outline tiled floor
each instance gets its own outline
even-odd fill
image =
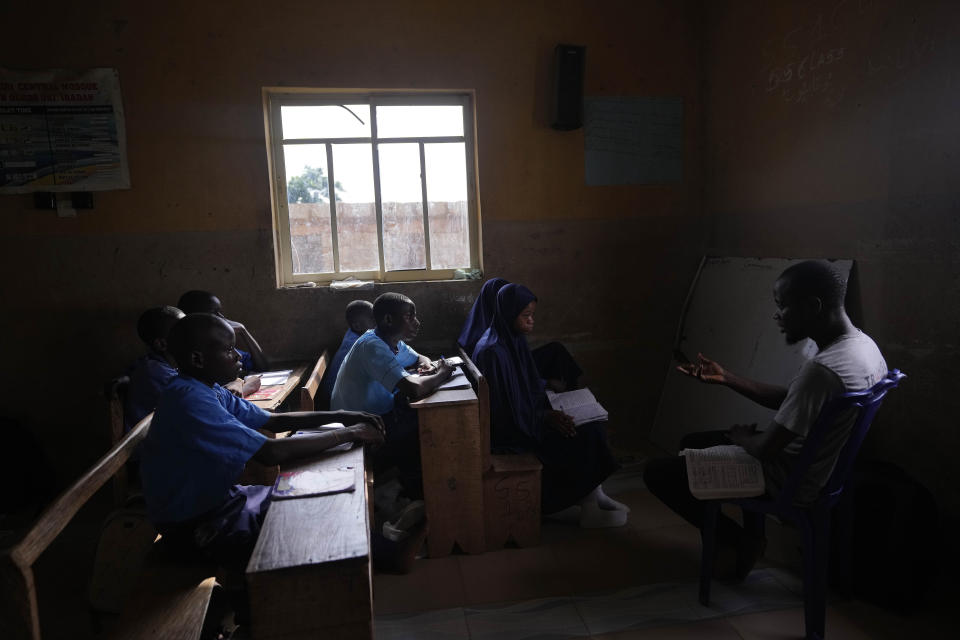
[[[511,548],[475,556],[463,555],[418,560],[409,575],[376,575],[374,580],[375,640],[512,640],[565,638],[644,639],[728,638],[745,640],[803,638],[802,583],[793,572],[768,564],[759,566],[741,586],[714,582],[711,607],[702,607],[697,600],[697,581],[700,546],[698,532],[669,511],[642,486],[637,467],[631,467],[607,481],[607,491],[632,508],[628,525],[620,529],[582,530],[574,524],[544,522],[541,546],[522,549]],[[951,603],[935,606],[908,620],[863,602],[834,600],[828,608],[827,632],[830,639],[953,637]]]

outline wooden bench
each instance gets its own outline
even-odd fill
[[[479,421],[484,454],[483,465],[483,489],[485,537],[487,550],[494,550],[503,546],[511,539],[519,546],[533,546],[539,544],[540,530],[541,463],[533,454],[490,454],[490,425],[489,388],[485,378],[463,349],[458,347],[459,354],[464,363],[463,369],[478,398]]]
[[[44,511],[33,526],[18,543],[0,554],[0,622],[4,640],[41,640],[40,620],[33,566],[36,561],[88,500],[124,466],[133,451],[148,433],[152,418],[152,413],[139,423]],[[171,563],[161,555],[162,545],[155,541],[154,548],[158,555],[148,562],[115,627],[113,636],[119,638],[174,638],[185,640],[198,639],[214,586],[214,567],[201,563]]]
[[[324,350],[320,356],[300,391],[300,411],[315,411],[315,397],[327,368],[329,360],[328,351]]]

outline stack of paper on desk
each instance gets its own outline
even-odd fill
[[[578,426],[590,422],[608,419],[608,413],[597,401],[589,389],[584,388],[561,393],[556,393],[550,390],[545,391],[553,409],[563,412],[573,418],[574,424]]]
[[[293,371],[292,369],[288,369],[284,370],[280,370],[265,372],[261,373],[261,387],[284,385]]]

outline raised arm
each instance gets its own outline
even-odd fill
[[[765,407],[777,410],[786,398],[787,388],[764,383],[740,376],[724,369],[720,364],[707,358],[702,354],[698,354],[697,363],[690,362],[676,366],[677,370],[706,384],[717,384],[726,386],[747,398]]]
[[[454,368],[442,359],[434,371],[430,373],[418,374],[403,377],[397,384],[398,390],[411,400],[419,400],[431,394],[441,385],[451,377]]]
[[[231,326],[234,330],[238,345],[250,353],[253,365],[257,371],[268,371],[270,368],[270,361],[264,353],[258,342],[254,338],[247,328],[241,323],[229,319],[225,319]]]

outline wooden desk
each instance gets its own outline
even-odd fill
[[[351,466],[357,471],[355,492],[273,501],[269,507],[262,530],[246,570],[250,601],[252,637],[256,640],[279,638],[290,640],[301,638],[359,639],[372,637],[372,590],[369,527],[363,448],[348,451],[327,454],[311,462],[287,466],[284,470],[308,469],[319,470]]]
[[[409,405],[419,411],[419,434],[423,472],[424,499],[429,526],[428,551],[431,558],[450,554],[455,542],[466,553],[484,553],[485,547],[483,505],[483,442],[479,421],[477,397],[473,389],[440,390],[430,396]]]
[[[298,388],[312,363],[306,363],[302,362],[279,366],[274,370],[292,369],[292,372],[278,394],[271,399],[267,400],[258,400],[252,401],[252,403],[268,411],[272,411],[280,407],[296,388]]]

